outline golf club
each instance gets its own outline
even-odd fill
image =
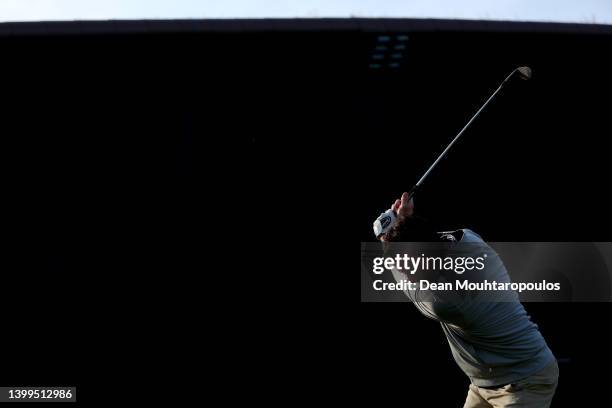
[[[413,197],[417,190],[421,185],[430,173],[440,161],[447,154],[450,149],[458,140],[472,123],[501,90],[508,81],[517,73],[521,79],[526,80],[530,79],[532,75],[531,68],[524,66],[516,68],[510,73],[493,93],[472,117],[448,145],[413,187],[409,192],[409,201]],[[391,208],[378,217],[374,223],[374,232],[377,238],[388,231],[394,224],[397,218],[397,214]]]

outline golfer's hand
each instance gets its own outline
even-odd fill
[[[390,208],[396,213],[398,218],[396,223],[400,224],[404,222],[408,218],[413,216],[414,210],[414,204],[413,199],[408,200],[408,193],[404,192],[401,197],[401,198],[396,200]],[[384,234],[379,238],[381,242],[386,242],[386,234]]]
[[[408,201],[409,194],[405,191],[400,198],[395,201],[391,208],[393,210],[397,213],[398,217],[398,222],[403,222],[407,218],[412,217],[414,213],[414,203],[412,198]]]

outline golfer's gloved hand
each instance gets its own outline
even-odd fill
[[[404,192],[400,199],[395,200],[393,204],[390,209],[396,213],[397,217],[396,224],[400,224],[406,220],[406,218],[412,217],[414,213],[414,202],[412,198],[408,200],[409,194],[406,192]],[[385,241],[385,235],[387,234],[382,234],[379,238],[381,241]]]

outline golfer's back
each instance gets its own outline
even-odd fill
[[[484,300],[476,296],[466,296],[455,302],[441,301],[420,302],[418,296],[412,299],[419,310],[427,316],[439,321],[450,345],[454,359],[474,384],[481,387],[487,387],[510,383],[527,377],[539,371],[548,365],[554,357],[538,329],[537,325],[531,321],[515,292],[507,291],[501,301]],[[507,271],[498,255],[475,232],[465,229],[459,241],[462,244],[474,244],[481,251],[486,251],[487,261],[483,270],[477,276],[476,280],[502,283],[510,281]]]

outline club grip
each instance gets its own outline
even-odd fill
[[[408,201],[413,198],[415,194],[419,187],[418,185],[414,185],[410,191],[409,189],[408,196]]]

